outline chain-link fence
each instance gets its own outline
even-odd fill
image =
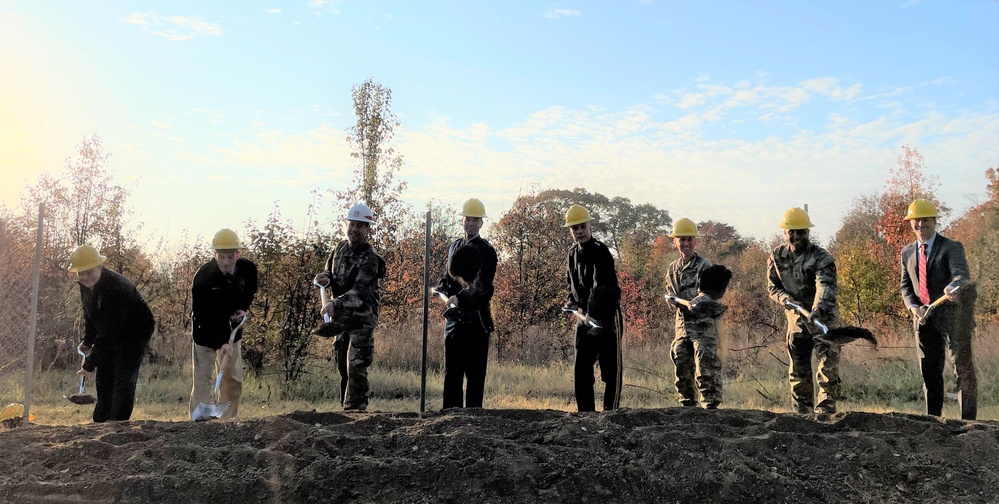
[[[33,341],[31,333],[34,328],[31,322],[33,281],[38,265],[28,256],[27,261],[23,256],[24,250],[2,222],[0,225],[0,409],[11,403],[24,404],[28,402],[25,393],[28,373],[34,368],[29,364],[33,357],[29,349],[29,339]],[[17,419],[5,418],[0,420],[9,421]],[[6,416],[11,416],[11,411],[7,410]]]

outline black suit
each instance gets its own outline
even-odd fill
[[[953,357],[957,376],[962,418],[972,420],[977,417],[977,380],[972,354],[971,331],[954,331],[958,311],[956,303],[947,302],[933,309],[925,324],[917,327],[916,333],[919,344],[927,414],[941,416],[944,395],[943,369],[948,345]],[[927,258],[927,289],[931,302],[944,294],[944,288],[952,284],[958,287],[969,280],[969,269],[962,244],[936,233]],[[918,296],[919,277],[918,273],[919,243],[915,242],[906,246],[901,253],[901,294],[907,307],[924,305]]]

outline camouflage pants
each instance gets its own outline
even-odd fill
[[[811,334],[806,330],[791,326],[797,330],[787,334],[787,344],[789,356],[789,380],[793,405],[797,413],[810,413],[815,409],[835,408],[836,402],[840,397],[841,381],[839,374],[840,346],[814,341]],[[818,393],[814,394],[812,359],[813,351],[816,359],[815,380],[818,386]]]
[[[373,361],[373,329],[367,330],[350,330],[338,336],[334,346],[334,355],[341,379],[340,384],[341,402],[345,410],[357,410],[364,411],[368,404],[369,383],[368,378],[368,369]]]
[[[718,353],[718,343],[717,334],[713,331],[702,333],[687,332],[680,329],[671,346],[671,356],[675,371],[675,383],[678,400],[682,406],[696,406],[695,386],[701,397],[704,408],[716,408],[722,401],[721,363]]]

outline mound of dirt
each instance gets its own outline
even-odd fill
[[[0,432],[0,502],[23,503],[95,502],[232,504],[357,502],[458,503],[592,502],[609,503],[737,502],[744,503],[857,502],[996,502],[999,482],[999,423],[965,422],[902,414],[845,413],[816,417],[730,409],[711,411],[672,408],[584,414],[533,410],[454,410],[426,415],[370,413],[352,414],[301,412],[255,420],[194,423],[139,421],[65,427],[29,426]]]

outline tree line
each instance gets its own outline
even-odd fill
[[[319,300],[311,280],[341,235],[338,228],[324,229],[320,221],[335,220],[355,201],[366,201],[378,217],[371,243],[387,261],[388,275],[384,281],[380,325],[375,338],[422,324],[425,211],[432,216],[430,271],[432,282],[443,273],[447,244],[461,233],[455,205],[431,200],[419,213],[404,202],[405,183],[396,180],[405,160],[389,146],[398,121],[391,112],[391,90],[370,79],[353,88],[356,123],[347,133],[356,163],[353,189],[324,192],[315,188],[306,230],[284,218],[276,204],[263,222],[248,221],[239,233],[247,247],[244,255],[258,264],[260,284],[244,346],[244,358],[251,371],[279,373],[289,383],[305,372],[313,337],[309,331],[319,324]],[[198,267],[212,257],[208,243],[140,243],[138,232],[141,223],[128,206],[129,188],[115,182],[107,152],[99,135],[85,137],[59,176],[44,175],[24,191],[19,207],[0,207],[0,276],[6,284],[31,272],[38,204],[44,203],[45,213],[37,327],[37,356],[41,369],[76,365],[74,349],[82,329],[76,281],[65,274],[69,253],[77,244],[92,243],[108,258],[108,266],[135,281],[156,315],[159,336],[154,337],[150,359],[170,360],[187,353],[165,350],[170,347],[189,349],[191,316],[190,283]],[[509,210],[495,218],[485,235],[500,255],[493,300],[496,358],[541,363],[571,356],[570,321],[560,310],[565,298],[565,254],[572,242],[563,227],[565,209],[574,202],[587,207],[596,218],[593,235],[607,244],[616,257],[626,322],[625,344],[640,346],[673,339],[672,315],[663,299],[666,266],[679,256],[667,238],[673,219],[668,210],[581,188],[533,190],[518,196]],[[828,245],[839,266],[840,304],[845,322],[879,331],[897,330],[907,318],[898,293],[899,249],[913,237],[902,219],[908,203],[921,196],[933,200],[945,212],[949,210],[933,196],[939,182],[925,175],[924,161],[915,149],[905,145],[883,191],[857,197]],[[724,319],[744,349],[761,348],[783,337],[783,311],[767,298],[765,270],[769,250],[783,239],[778,233],[763,239],[748,239],[727,223],[709,220],[700,222],[698,252],[735,273],[724,301],[731,306]],[[978,319],[983,324],[997,321],[999,313],[999,179],[996,168],[985,170],[988,199],[953,220],[943,233],[963,242],[979,289]],[[321,216],[319,201],[331,195],[333,215]]]

